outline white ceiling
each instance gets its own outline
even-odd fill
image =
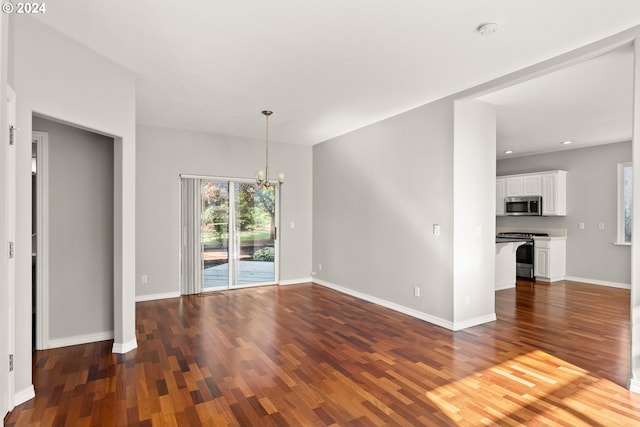
[[[272,140],[291,143],[315,144],[542,61],[640,24],[640,0],[353,0],[194,0],[181,2],[161,0],[58,0],[47,4],[47,12],[37,18],[43,22],[134,72],[136,76],[138,123],[263,139],[264,127],[263,108],[275,111],[270,121]],[[530,88],[524,86],[485,98],[499,105],[499,135],[517,151],[546,128],[550,136],[560,118],[558,111],[530,119],[553,95],[557,106],[576,94],[594,96],[593,86],[560,96],[553,93],[527,101],[524,93],[542,93],[532,81]],[[585,127],[592,122],[579,99],[558,108]],[[499,30],[490,37],[480,36],[475,30],[479,23],[491,20],[499,21]],[[616,98],[619,88],[602,90],[607,98]],[[583,136],[566,131],[567,137],[582,141]],[[517,136],[518,130],[526,128],[527,139]],[[608,110],[603,107],[598,112],[605,117]],[[593,67],[607,69],[604,63]]]
[[[599,57],[479,98],[497,106],[498,137],[497,142],[497,159],[563,150],[631,140],[632,132],[633,52],[630,45],[618,50]],[[572,141],[571,145],[562,145],[562,141]],[[504,154],[510,149],[513,154]]]

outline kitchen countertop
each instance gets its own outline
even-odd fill
[[[559,228],[538,228],[516,227],[496,227],[496,233],[503,232],[511,232],[534,233],[546,233],[550,237],[537,237],[537,239],[541,239],[556,240],[560,239],[563,240],[567,238],[567,229],[565,228],[557,229]]]
[[[533,239],[534,240],[546,241],[557,240],[565,240],[568,238],[565,236],[534,236]]]
[[[505,238],[496,238],[495,241],[495,243],[511,243],[520,242],[524,242],[523,239]]]

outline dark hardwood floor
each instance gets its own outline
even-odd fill
[[[579,426],[640,425],[640,397],[622,387],[628,379],[629,351],[629,291],[568,282],[550,284],[519,282],[517,288],[496,293],[497,321],[456,333],[317,285],[272,286],[137,303],[138,349],[125,355],[111,355],[111,341],[36,352],[34,359],[34,381],[37,398],[17,407],[5,420],[5,426],[301,426],[530,425]]]

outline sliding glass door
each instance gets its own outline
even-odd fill
[[[201,265],[202,283],[204,288],[214,288],[227,287],[231,286],[230,271],[231,255],[229,241],[229,232],[231,208],[230,203],[230,183],[226,181],[207,181],[201,180],[200,188],[201,192],[201,228],[200,232],[201,252]]]
[[[252,182],[222,180],[197,178],[195,185],[199,188],[199,199],[185,202],[192,203],[199,217],[199,231],[194,243],[200,242],[199,259],[182,261],[183,269],[194,268],[191,275],[196,276],[193,281],[196,285],[193,290],[182,293],[194,293],[199,291],[209,291],[274,283],[277,282],[277,199],[277,185],[262,190]],[[194,227],[190,230],[183,219],[183,233],[195,232]],[[189,277],[189,272],[183,272],[183,283],[185,277]],[[188,241],[190,236],[183,236],[183,242]],[[183,177],[183,188],[185,179],[195,179]]]
[[[233,184],[235,199],[235,206],[233,218],[235,261],[235,280],[233,284],[237,286],[275,282],[275,260],[276,252],[275,248],[276,230],[276,195],[275,188],[260,189],[253,183],[237,183]]]

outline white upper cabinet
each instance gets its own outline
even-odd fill
[[[536,196],[541,194],[540,185],[540,175],[519,175],[517,176],[510,176],[506,177],[505,197],[520,196]]]
[[[566,216],[566,178],[567,172],[562,170],[555,170],[536,173],[531,173],[496,177],[496,215],[501,216],[505,215],[504,206],[504,197],[530,196],[542,196],[542,202],[543,216]]]
[[[566,171],[559,170],[557,171],[546,172],[541,174],[541,189],[543,216],[566,216]]]

